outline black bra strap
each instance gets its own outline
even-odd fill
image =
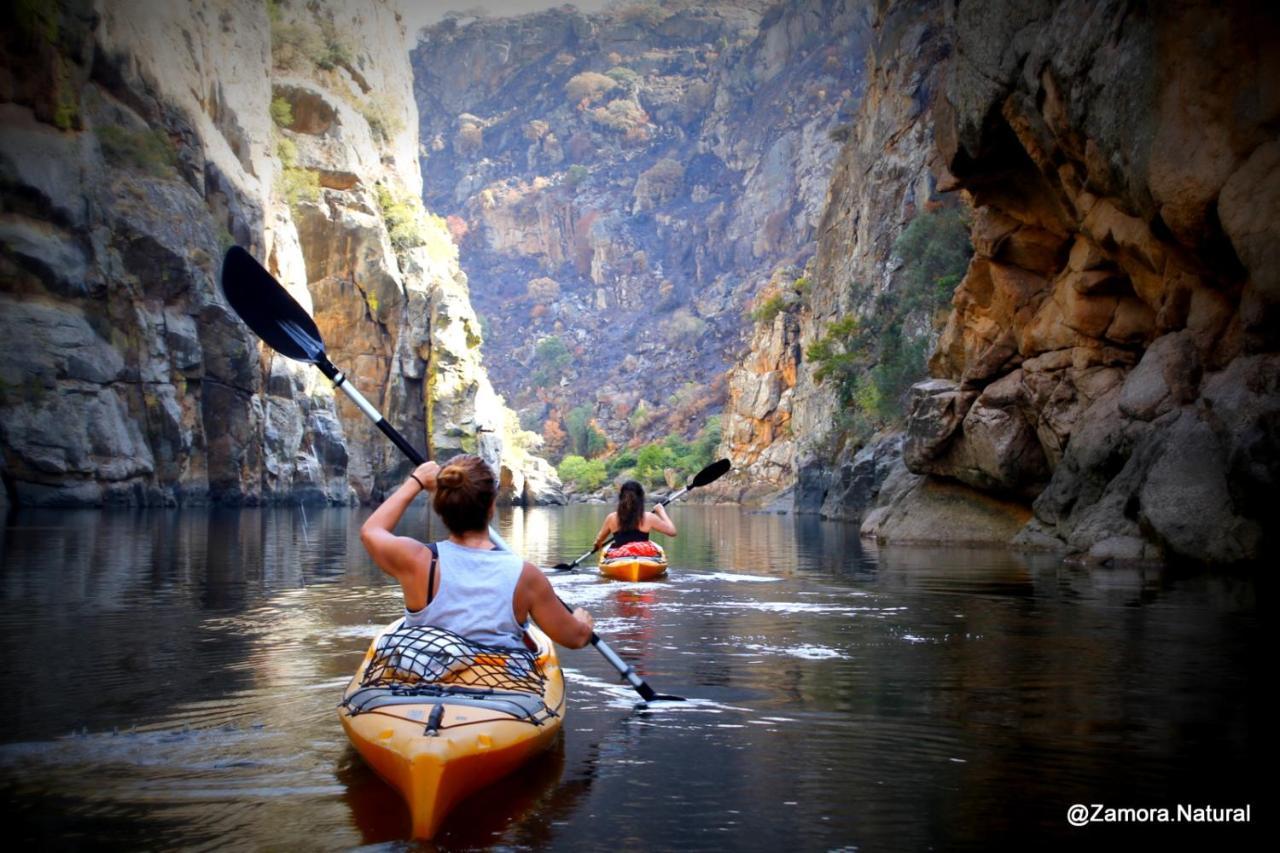
[[[433,591],[435,584],[435,580],[436,570],[439,558],[438,548],[436,543],[428,543],[427,545],[432,555],[429,571],[427,598],[427,606],[429,607],[433,598]]]

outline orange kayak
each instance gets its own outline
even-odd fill
[[[616,554],[609,550],[600,558],[599,566],[601,574],[614,579],[634,582],[651,580],[665,574],[668,568],[668,562],[660,546],[653,544],[652,548],[658,552],[650,555],[638,554]]]
[[[507,775],[552,744],[562,726],[565,707],[564,681],[552,641],[532,625],[527,633],[535,650],[511,655],[467,645],[455,635],[439,632],[410,649],[403,639],[409,631],[434,632],[433,628],[403,628],[399,619],[376,636],[343,696],[338,715],[349,738],[366,763],[403,796],[410,809],[413,838],[431,839],[454,806],[483,787]],[[448,643],[434,638],[440,635],[453,639]],[[414,649],[428,648],[427,654],[416,654]]]

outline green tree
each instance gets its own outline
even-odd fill
[[[540,340],[535,348],[532,379],[535,385],[545,387],[558,383],[572,359],[572,355],[561,339],[556,336],[549,336]]]
[[[597,459],[588,460],[579,455],[572,454],[565,457],[557,467],[557,472],[563,482],[571,484],[579,490],[593,491],[599,488],[607,481],[608,477],[604,461]]]
[[[571,449],[576,453],[588,458],[600,455],[607,446],[607,437],[594,425],[592,409],[584,405],[570,410],[565,417],[565,426]]]

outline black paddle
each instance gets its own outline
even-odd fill
[[[674,501],[692,489],[707,485],[718,479],[730,470],[730,460],[722,459],[708,465],[701,470],[684,487],[658,502],[658,506],[664,506]],[[607,546],[613,541],[613,537],[609,537],[602,545],[585,553],[570,563],[559,563],[551,568],[555,571],[572,571],[584,560],[602,548]]]
[[[346,378],[328,359],[320,333],[311,317],[265,269],[243,247],[231,246],[225,255],[221,277],[222,289],[231,307],[251,329],[271,348],[290,359],[314,365],[352,400],[409,459],[416,466],[427,461]],[[682,701],[681,697],[658,694],[593,631],[590,642],[647,701],[662,700]],[[490,527],[490,538],[501,550],[511,550],[497,532]],[[572,608],[561,599],[561,603],[572,613]]]

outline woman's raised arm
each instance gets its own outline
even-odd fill
[[[662,504],[657,504],[652,512],[646,513],[650,529],[664,534],[673,538],[677,536],[677,528],[667,515]]]
[[[418,467],[409,478],[378,507],[363,524],[360,531],[361,541],[373,560],[384,572],[398,579],[409,573],[425,559],[426,546],[411,537],[396,536],[393,532],[408,506],[421,491],[434,491],[439,465],[429,461]]]

